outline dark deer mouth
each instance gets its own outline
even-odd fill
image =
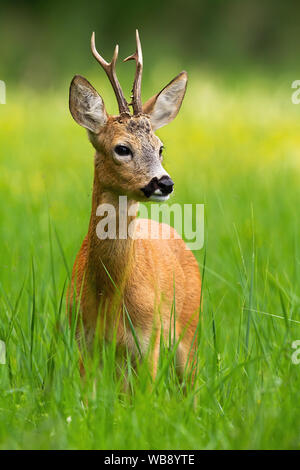
[[[159,179],[156,177],[152,178],[152,179],[145,187],[141,189],[144,194],[149,200],[158,201],[163,201],[168,199],[173,191],[174,184],[170,177],[165,175]]]

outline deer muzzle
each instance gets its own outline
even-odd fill
[[[156,177],[152,178],[150,182],[141,190],[149,200],[158,201],[163,201],[168,199],[170,195],[173,191],[174,184],[172,180],[168,175],[164,175],[159,179]]]

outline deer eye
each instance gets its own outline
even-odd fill
[[[161,158],[163,151],[164,147],[162,145],[159,150],[159,155]]]
[[[122,145],[117,145],[114,150],[118,154],[116,155],[123,156],[127,156],[132,155],[132,153],[130,149],[126,146]]]

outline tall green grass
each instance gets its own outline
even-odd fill
[[[74,258],[87,229],[91,204],[93,153],[84,132],[69,117],[66,94],[59,91],[40,95],[27,89],[8,94],[7,104],[0,107],[1,204],[0,209],[0,338],[7,343],[7,365],[0,365],[0,448],[198,449],[299,448],[299,412],[300,367],[292,363],[292,342],[300,338],[300,265],[299,248],[300,108],[290,103],[290,81],[281,79],[243,79],[232,82],[194,72],[183,110],[174,123],[158,132],[166,146],[165,164],[175,183],[175,195],[171,202],[205,204],[205,248],[195,253],[204,276],[203,289],[203,307],[199,329],[198,377],[194,389],[183,390],[175,377],[171,351],[163,347],[157,381],[152,385],[145,363],[141,362],[136,372],[126,363],[129,386],[125,391],[116,369],[115,344],[98,344],[90,361],[86,380],[81,381],[78,368],[79,353],[75,339],[75,326],[70,327],[66,316],[65,295]]]

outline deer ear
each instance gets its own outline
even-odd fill
[[[179,111],[185,94],[187,83],[187,73],[184,71],[177,76],[164,88],[157,94],[148,100],[143,106],[143,113],[150,115],[150,118],[153,130],[155,130],[169,123],[175,118]]]
[[[102,127],[106,124],[108,117],[102,98],[87,80],[83,76],[76,75],[71,82],[69,93],[69,109],[75,121],[82,126],[94,133],[98,133]]]

